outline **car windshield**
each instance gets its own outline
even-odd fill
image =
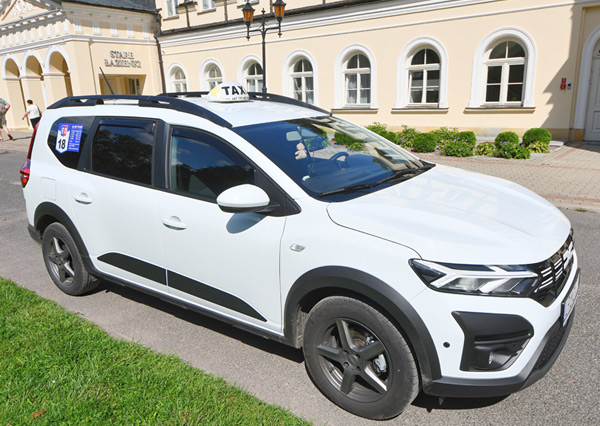
[[[237,127],[233,130],[251,143],[266,155],[311,196],[325,201],[341,201],[357,197],[413,177],[434,166],[414,157],[399,147],[359,126],[338,118],[329,117],[306,118]]]

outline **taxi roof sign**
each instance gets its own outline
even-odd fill
[[[208,94],[208,100],[214,102],[244,102],[249,101],[249,96],[243,85],[238,82],[232,81],[226,81],[213,88]]]

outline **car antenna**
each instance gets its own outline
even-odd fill
[[[113,95],[115,94],[104,72],[100,66],[99,68],[106,83],[111,93],[111,95]]]

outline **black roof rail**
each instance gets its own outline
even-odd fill
[[[271,93],[253,92],[248,92],[249,98],[253,100],[261,100],[294,105],[314,110],[327,115],[331,115],[331,112],[328,111],[311,104],[304,102],[285,96]],[[205,96],[210,92],[206,91],[194,91],[192,92],[173,92],[163,93],[159,96],[178,97],[198,97]]]
[[[47,109],[54,109],[66,107],[89,106],[104,104],[104,100],[137,100],[140,107],[148,107],[172,109],[178,111],[195,115],[206,119],[214,123],[223,127],[229,128],[234,127],[229,122],[213,112],[197,104],[173,97],[167,96],[152,96],[130,95],[92,95],[88,96],[78,96],[66,97],[47,107]]]

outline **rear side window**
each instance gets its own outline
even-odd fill
[[[254,184],[254,168],[240,156],[230,149],[222,142],[210,135],[192,130],[175,128],[172,133],[170,156],[170,188],[174,191],[213,201],[217,198],[220,193],[229,188],[242,184]]]
[[[107,119],[100,121],[92,146],[92,171],[98,173],[112,177],[137,183],[152,185],[152,162],[155,139],[155,122],[142,120],[125,120]]]
[[[85,116],[81,117],[64,117],[54,122],[49,133],[48,140],[48,145],[59,161],[65,166],[71,168],[77,168],[82,153],[90,130],[94,120],[94,116]]]

